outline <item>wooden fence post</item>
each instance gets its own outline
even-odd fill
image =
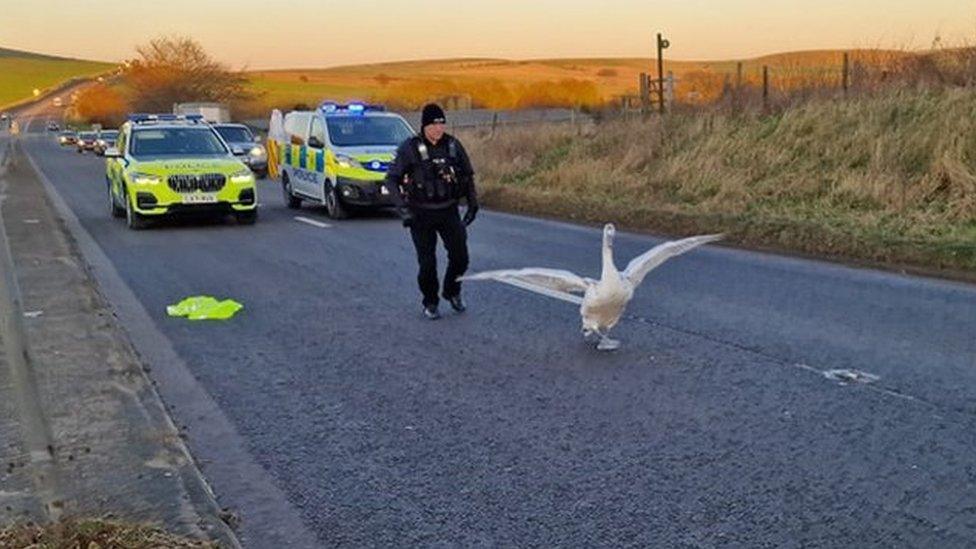
[[[743,80],[743,63],[741,62],[737,62],[735,87],[733,93],[733,111],[738,112],[741,108],[741,100]]]
[[[843,58],[843,69],[842,84],[844,95],[847,96],[849,88],[850,80],[850,76],[849,53],[844,51]]]
[[[763,109],[766,110],[768,109],[769,87],[769,75],[768,66],[764,64],[763,69]]]

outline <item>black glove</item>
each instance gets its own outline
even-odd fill
[[[478,205],[474,204],[469,204],[463,218],[463,222],[465,226],[469,226],[475,219],[479,209]]]
[[[403,227],[408,228],[412,227],[414,223],[415,219],[414,215],[410,212],[406,210],[401,210],[399,213],[402,219],[402,223]]]

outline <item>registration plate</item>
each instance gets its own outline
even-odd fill
[[[203,193],[192,194],[184,195],[182,199],[184,204],[210,204],[218,202],[215,194]]]

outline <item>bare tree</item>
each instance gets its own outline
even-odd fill
[[[125,76],[132,90],[132,105],[136,110],[158,112],[171,111],[173,103],[194,101],[217,102],[236,102],[249,100],[253,95],[248,89],[248,79],[242,71],[233,71],[210,57],[197,41],[185,37],[166,37],[155,39],[137,49],[139,58],[131,62]]]

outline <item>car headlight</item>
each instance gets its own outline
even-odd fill
[[[260,145],[257,145],[250,149],[249,154],[254,157],[261,157],[267,155],[264,147]]]
[[[245,184],[254,182],[254,178],[253,173],[249,170],[243,171],[230,175],[230,181],[235,184]]]
[[[130,175],[130,178],[133,183],[139,185],[151,185],[158,184],[162,182],[162,177],[157,175],[135,172]]]
[[[345,168],[363,168],[360,162],[349,156],[340,154],[335,154],[336,161],[340,167]]]

